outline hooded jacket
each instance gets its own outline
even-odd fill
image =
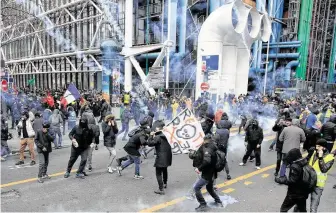
[[[332,116],[329,121],[324,124],[323,125],[320,131],[323,136],[322,135],[323,139],[324,139],[328,141],[335,141],[336,137],[336,117],[334,116]]]
[[[229,122],[229,118],[227,114],[228,113],[223,112],[225,113],[222,114],[221,121],[223,121],[221,125],[223,126],[223,128],[230,130],[232,126],[232,124],[230,120]]]
[[[84,127],[77,125],[70,131],[69,136],[70,140],[76,139],[78,146],[77,148],[72,145],[72,149],[73,148],[77,150],[84,150],[88,148],[89,146],[93,141],[94,135],[92,130],[88,128],[87,119],[86,121],[86,126]]]
[[[277,133],[276,140],[276,151],[278,152],[282,152],[283,146],[283,142],[279,140],[279,138],[284,128],[287,127],[284,123],[282,124],[279,123],[280,119],[278,119],[275,123],[275,124],[272,129],[273,131]]]
[[[29,138],[31,138],[35,136],[35,132],[33,128],[32,122],[29,118],[29,117],[28,113],[26,113],[26,117],[28,117],[26,120],[22,120],[22,119],[20,120],[17,126],[18,133],[21,137],[21,139],[24,138],[23,131],[24,125],[24,121],[25,123],[25,125],[27,133]]]
[[[198,150],[196,151],[194,155],[196,157],[191,157],[193,160],[193,166],[197,168],[201,173],[202,171],[202,178],[208,181],[212,181],[214,177],[216,179],[217,177],[217,172],[215,168],[216,164],[216,152],[218,148],[217,147],[214,142],[210,141],[202,144]]]
[[[293,198],[303,198],[307,199],[308,198],[309,192],[304,184],[302,179],[303,175],[303,167],[307,165],[308,163],[306,159],[302,157],[300,150],[295,148],[289,151],[284,159],[285,162],[290,165],[290,170],[288,178],[278,177],[274,180],[278,183],[288,185],[287,197],[288,196],[289,196]]]
[[[262,142],[264,137],[263,132],[263,130],[259,126],[257,121],[255,120],[251,122],[251,123],[246,130],[246,132],[245,141],[249,144],[253,146],[261,145]],[[254,122],[256,122],[256,125],[251,124]]]
[[[53,138],[50,134],[49,132],[44,133],[42,129],[41,129],[37,131],[35,138],[35,143],[37,148],[37,152],[39,153],[43,153],[42,149],[45,148],[46,148],[48,153],[52,152],[52,150],[51,143],[53,142]]]
[[[137,156],[141,156],[139,150],[140,146],[142,145],[146,145],[149,137],[150,129],[147,128],[147,126],[141,126],[141,131],[130,138],[129,139],[128,143],[124,146],[124,150],[130,155]]]
[[[218,149],[220,149],[222,151],[226,152],[228,146],[229,136],[230,138],[230,133],[228,129],[224,127],[226,127],[226,122],[223,120],[221,120],[217,126],[217,128],[216,133],[214,137],[214,141],[216,142]]]
[[[58,109],[55,109],[49,119],[50,126],[53,128],[60,128],[61,124],[63,124],[63,120]]]
[[[104,122],[102,122],[102,129],[104,137],[104,146],[109,147],[114,147],[116,143],[116,135],[118,132],[118,128],[116,122],[114,122],[114,126],[109,126],[108,124],[108,120],[114,117],[113,115],[107,115],[105,118]]]
[[[155,160],[154,167],[163,168],[170,166],[171,166],[172,162],[172,154],[171,147],[165,135],[161,132],[160,132],[153,136],[150,136],[148,140],[148,146],[154,146],[156,151],[156,156]]]

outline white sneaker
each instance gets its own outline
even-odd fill
[[[240,166],[245,166],[245,164],[243,162],[238,165]]]
[[[140,180],[138,179],[144,179],[144,177],[139,175],[134,175],[134,179]]]
[[[113,173],[114,172],[112,168],[110,167],[108,167],[108,171],[109,173]]]
[[[116,169],[118,168],[111,167],[111,168],[113,172],[118,170]]]
[[[258,170],[262,169],[258,166],[254,167]]]

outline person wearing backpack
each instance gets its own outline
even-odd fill
[[[247,142],[247,150],[242,160],[242,163],[238,164],[243,167],[254,150],[256,161],[256,165],[255,169],[260,170],[261,160],[261,144],[263,140],[264,137],[262,128],[258,124],[257,120],[253,119],[248,127],[246,131],[245,142]]]
[[[217,125],[216,133],[214,137],[214,141],[216,142],[218,149],[224,152],[225,154],[225,156],[227,156],[228,144],[230,135],[230,131],[226,128],[224,127],[227,127],[225,121],[223,120],[221,120]],[[231,178],[227,161],[225,163],[225,169],[227,176],[227,180],[230,180]]]
[[[159,190],[154,191],[154,193],[162,195],[165,195],[164,188],[167,188],[168,173],[167,169],[172,163],[172,154],[171,147],[166,137],[163,133],[162,130],[165,125],[166,124],[162,121],[158,120],[153,123],[152,131],[148,140],[148,146],[153,147],[155,147],[156,153],[158,155],[156,155],[154,167],[156,168],[156,176],[159,187]]]
[[[200,190],[205,186],[209,194],[214,198],[216,206],[223,207],[222,202],[219,197],[215,191],[213,186],[213,182],[217,179],[217,169],[216,171],[217,156],[216,152],[218,148],[212,140],[211,135],[209,134],[204,137],[204,143],[200,146],[198,150],[189,154],[189,158],[193,159],[193,167],[195,167],[195,172],[201,175],[194,185],[194,189],[197,200],[200,204],[195,210],[198,211],[204,211],[208,209],[207,204]]]
[[[303,158],[299,148],[294,148],[288,152],[284,159],[287,163],[290,169],[289,176],[275,177],[275,182],[282,184],[288,185],[287,194],[280,208],[280,212],[288,212],[292,207],[296,206],[294,211],[302,212],[306,212],[306,201],[309,195],[311,188],[310,190],[308,186],[312,183],[307,183],[303,180],[303,176],[310,176],[308,175],[304,175],[305,171],[310,171],[314,172],[310,166],[305,158]],[[311,177],[311,182],[316,183]]]
[[[311,195],[310,212],[317,212],[317,211],[324,188],[326,181],[327,181],[328,173],[332,167],[334,163],[334,155],[329,153],[328,149],[327,148],[328,144],[326,140],[324,139],[319,139],[316,143],[316,148],[311,150],[311,151],[307,157],[310,166],[313,167],[316,172],[317,176],[317,183],[312,192]]]
[[[133,136],[129,138],[129,140],[125,146],[124,145],[124,150],[125,150],[128,156],[127,155],[127,160],[125,158],[125,157],[120,158],[116,160],[118,165],[117,170],[120,176],[121,176],[121,171],[126,168],[130,165],[134,163],[135,165],[135,170],[134,179],[139,180],[139,179],[143,179],[144,177],[140,175],[140,157],[141,155],[139,151],[140,147],[146,145],[147,143],[148,137],[149,139],[150,130],[148,127],[148,123],[144,120],[140,122],[141,127],[141,131],[140,131]],[[121,162],[125,160],[126,162]]]
[[[109,155],[108,172],[110,173],[112,173],[117,170],[111,167],[114,160],[116,157],[116,147],[115,149],[116,141],[116,136],[118,132],[118,128],[113,115],[107,115],[105,118],[105,119],[102,124],[102,131],[104,135],[104,145],[107,149],[109,151]]]

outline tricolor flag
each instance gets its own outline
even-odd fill
[[[75,86],[74,84],[70,83],[67,90],[66,91],[60,101],[62,105],[64,105],[65,106],[78,99],[82,97],[81,96],[79,92]]]

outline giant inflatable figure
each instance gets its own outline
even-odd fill
[[[260,14],[257,10],[246,5],[240,0],[235,1],[225,4],[213,12],[205,21],[200,31],[198,39],[197,71],[196,78],[196,98],[202,94],[201,83],[206,82],[211,86],[208,91],[211,95],[212,99],[218,99],[219,96],[223,97],[224,93],[230,93],[238,95],[247,93],[251,46],[253,42],[260,39],[265,42],[269,40],[271,33],[271,22],[268,14]]]

